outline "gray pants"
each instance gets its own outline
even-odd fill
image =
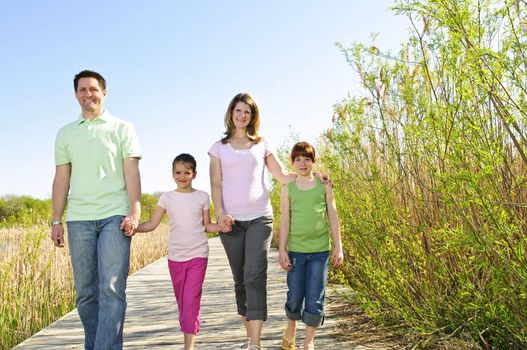
[[[220,237],[226,253],[231,269],[235,285],[235,291],[238,314],[246,317],[247,320],[261,320],[265,321],[267,318],[267,281],[268,253],[270,246],[272,234],[273,218],[270,216],[264,216],[253,220],[247,221],[235,221],[231,232],[227,233],[220,233]]]

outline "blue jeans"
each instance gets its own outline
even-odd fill
[[[120,227],[123,216],[119,215],[99,220],[81,221],[67,221],[68,235],[68,240],[74,276],[75,287],[77,295],[76,300],[79,315],[83,324],[85,335],[85,349],[123,349],[123,328],[126,306],[126,299],[125,290],[129,267],[131,238],[124,235]]]
[[[291,320],[302,320],[307,326],[317,327],[323,324],[324,316],[324,307],[325,289],[327,281],[328,269],[329,252],[311,253],[303,253],[289,252],[289,257],[293,268],[287,273],[287,286],[288,284],[287,300],[285,307],[287,317]]]

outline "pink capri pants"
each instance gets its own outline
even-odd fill
[[[195,334],[199,333],[200,327],[200,305],[202,292],[202,288],[205,276],[208,260],[207,258],[193,258],[192,260],[179,262],[168,260],[168,265],[175,295],[177,301],[179,314],[179,322],[183,333]]]

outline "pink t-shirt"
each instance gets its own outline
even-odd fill
[[[168,242],[168,259],[175,261],[187,261],[197,257],[208,258],[208,240],[203,223],[203,211],[208,210],[210,206],[210,202],[209,195],[203,191],[198,190],[189,193],[175,192],[177,191],[164,192],[159,198],[158,205],[166,210],[168,216],[170,228],[170,234]]]
[[[269,197],[269,193],[264,180],[265,158],[273,153],[272,152],[267,142],[263,140],[257,144],[253,144],[251,148],[243,150],[236,150],[229,143],[223,144],[219,141],[213,144],[208,153],[212,156],[220,160],[222,176],[222,191],[223,205],[225,212],[231,215],[238,220],[248,220],[263,216],[272,215],[272,209]]]

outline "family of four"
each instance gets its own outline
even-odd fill
[[[64,247],[65,232],[62,220],[67,205],[66,223],[68,244],[72,262],[78,312],[84,328],[86,349],[122,349],[126,301],[125,289],[129,268],[131,238],[137,232],[148,232],[157,228],[166,212],[170,227],[168,246],[168,266],[178,307],[180,328],[184,335],[185,349],[194,349],[195,336],[200,331],[200,304],[208,257],[207,232],[219,232],[233,276],[237,310],[246,329],[247,338],[239,348],[259,350],[263,323],[267,318],[267,264],[272,235],[273,216],[268,191],[265,184],[265,168],[282,184],[279,258],[281,267],[287,271],[287,300],[284,308],[288,319],[280,344],[282,349],[296,349],[295,341],[297,321],[302,320],[306,325],[303,349],[314,349],[315,331],[324,321],[324,300],[329,260],[338,267],[343,261],[339,223],[332,188],[326,176],[314,176],[315,149],[306,142],[298,142],[291,151],[291,160],[295,173],[287,171],[278,159],[265,139],[259,135],[260,116],[257,104],[249,94],[241,93],[232,98],[225,115],[225,136],[209,148],[210,164],[211,195],[217,221],[212,223],[210,217],[210,199],[207,193],[193,188],[192,183],[196,175],[196,161],[192,155],[184,153],[177,156],[171,165],[176,188],[161,195],[156,210],[148,221],[140,223],[140,201],[141,189],[138,163],[141,156],[140,146],[132,124],[112,116],[103,106],[107,94],[105,79],[97,72],[85,70],[74,77],[75,95],[81,107],[81,114],[78,119],[60,129],[55,140],[55,160],[56,168],[52,192],[53,211],[51,237],[56,246]]]

